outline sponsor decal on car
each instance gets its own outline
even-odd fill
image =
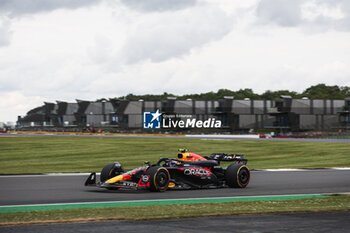
[[[185,175],[193,175],[206,176],[210,176],[211,174],[211,172],[204,169],[200,169],[190,168],[189,169],[185,169],[184,172]]]
[[[227,155],[217,154],[216,156],[215,154],[213,159],[230,160],[231,160],[235,158],[237,156],[235,155]]]
[[[126,186],[131,186],[132,187],[138,185],[136,183],[128,181],[120,181],[120,184]]]
[[[147,175],[142,175],[142,181],[146,183],[149,181],[149,176]]]

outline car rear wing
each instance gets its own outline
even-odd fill
[[[236,161],[237,163],[241,163],[246,164],[248,160],[243,158],[246,156],[242,154],[234,154],[216,153],[212,153],[208,158],[213,160],[222,161]]]

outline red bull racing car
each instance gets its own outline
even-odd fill
[[[151,164],[146,161],[144,166],[125,172],[120,163],[116,162],[106,165],[102,170],[100,176],[100,182],[96,182],[96,173],[91,173],[85,183],[85,186],[95,186],[108,189],[132,189],[136,190],[143,189],[149,190],[155,192],[163,192],[169,189],[187,189],[210,188],[221,188],[225,187],[238,188],[244,188],[248,185],[250,178],[250,172],[246,165],[248,159],[244,159],[244,155],[234,154],[214,153],[209,156],[202,156],[194,153],[190,153],[184,149],[180,149],[177,158],[166,158],[162,157],[156,164]],[[227,167],[220,167],[220,161],[229,161],[234,162]]]

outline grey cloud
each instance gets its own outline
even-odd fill
[[[30,14],[42,12],[51,11],[58,9],[75,9],[81,7],[88,6],[101,1],[102,0],[0,0],[0,13],[6,13],[12,16],[15,16],[25,14]]]
[[[167,14],[144,21],[133,30],[122,50],[122,54],[127,63],[131,64],[146,60],[150,60],[153,62],[161,62],[176,57],[182,56],[190,52],[192,48],[197,48],[214,41],[219,40],[229,33],[232,29],[235,19],[227,15],[221,10],[214,8],[197,7],[188,11],[177,14]]]
[[[178,10],[192,6],[196,4],[196,0],[121,0],[123,4],[129,7],[130,8],[140,11],[148,12],[161,11],[167,11]]]
[[[10,44],[10,41],[12,33],[10,30],[10,22],[8,20],[4,20],[2,23],[0,20],[0,47],[2,46],[6,46]]]
[[[348,0],[319,0],[320,3],[325,3],[331,6],[335,6],[338,4],[339,4],[343,14],[344,14],[344,18],[339,20],[335,20],[331,21],[331,22],[323,17],[319,17],[317,21],[325,23],[325,21],[327,21],[326,23],[330,24],[331,27],[340,30],[350,30],[350,1]]]
[[[302,18],[302,5],[312,1],[300,0],[261,0],[257,8],[256,13],[259,18],[260,22],[265,23],[274,23],[281,26],[287,27],[302,26],[306,26],[321,31],[327,29],[346,30],[350,30],[350,0],[315,0],[316,5],[325,4],[331,7],[339,5],[341,10],[345,17],[341,19],[333,19],[320,15],[311,21]]]
[[[300,3],[303,1],[297,0],[262,0],[259,4],[257,8],[257,15],[263,20],[269,22],[273,22],[282,26],[295,26],[301,22],[301,16]]]

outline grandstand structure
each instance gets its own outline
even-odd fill
[[[200,120],[205,120],[210,118],[214,118],[222,121],[222,128],[227,130],[272,129],[282,129],[286,131],[320,130],[343,129],[350,129],[350,97],[342,100],[322,99],[293,99],[289,96],[282,96],[276,100],[253,100],[249,99],[237,100],[229,96],[219,100],[178,100],[174,97],[170,97],[166,100],[158,101],[132,101],[116,99],[111,99],[99,102],[78,100],[74,103],[58,101],[55,103],[45,103],[41,106],[31,110],[24,117],[18,117],[17,128],[44,128],[57,127],[61,128],[106,127],[125,129],[142,129],[143,125],[143,112],[148,111],[157,111],[158,109],[164,114],[179,116],[180,115],[191,116]]]

